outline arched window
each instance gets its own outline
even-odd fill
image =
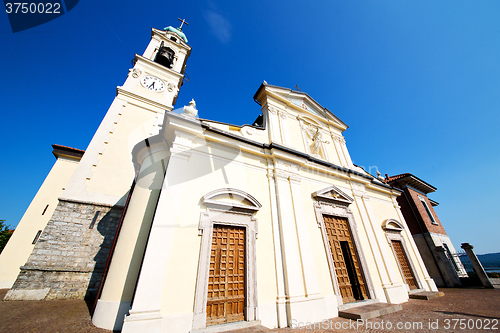
[[[154,61],[159,64],[164,66],[168,68],[172,68],[173,66],[174,61],[175,57],[175,53],[171,48],[163,46],[163,44],[162,44],[157,53]]]

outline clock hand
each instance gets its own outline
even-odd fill
[[[153,81],[149,87],[148,85],[148,89],[154,89],[154,86],[155,82]]]

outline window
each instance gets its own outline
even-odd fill
[[[433,224],[437,225],[438,224],[435,220],[424,198],[419,196],[419,198],[423,205],[432,223]]]
[[[32,242],[32,244],[36,244],[42,232],[42,230],[39,230],[36,235]]]

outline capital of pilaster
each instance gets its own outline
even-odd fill
[[[300,184],[301,180],[301,177],[296,175],[290,175],[288,178],[291,184],[295,184],[296,185]]]

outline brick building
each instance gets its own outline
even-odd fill
[[[397,199],[404,217],[423,259],[429,273],[439,287],[446,287],[461,286],[459,277],[466,277],[467,275],[459,259],[454,255],[456,251],[433,207],[438,206],[437,202],[427,197],[427,194],[436,191],[436,188],[415,176],[409,173],[399,174],[400,175],[390,176],[386,175],[384,182],[403,191],[403,195],[399,196]]]

